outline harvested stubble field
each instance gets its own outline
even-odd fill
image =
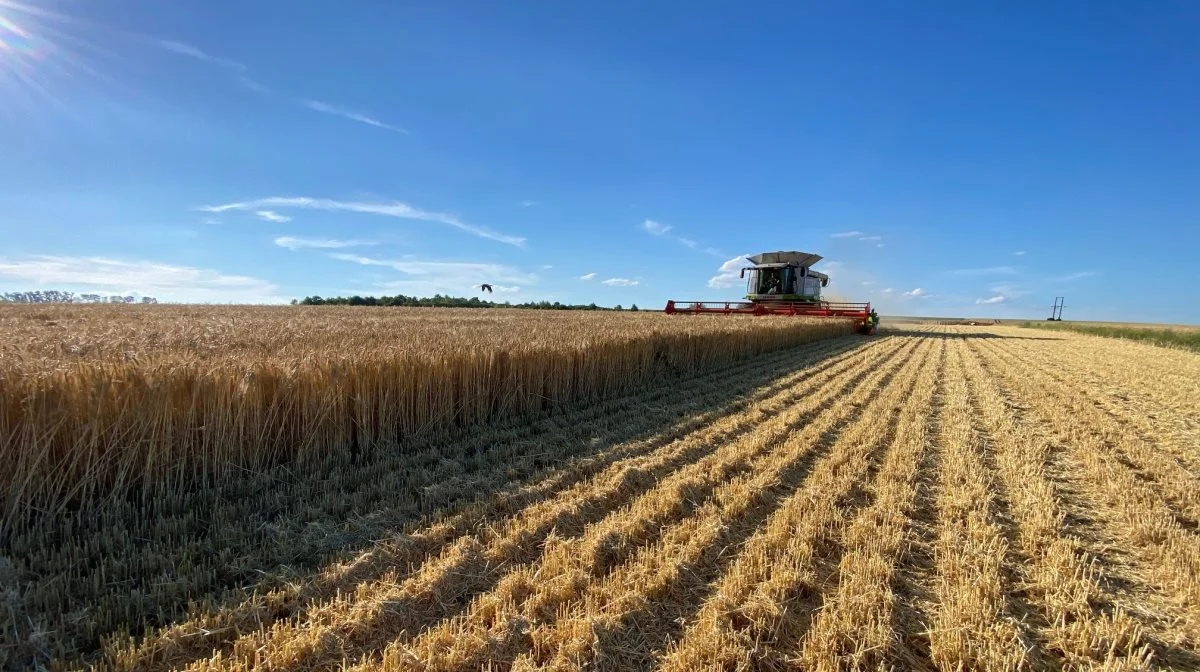
[[[12,535],[5,550],[8,611],[0,613],[9,661],[123,670],[324,669],[470,670],[479,669],[1118,669],[1200,669],[1200,356],[1141,344],[1003,327],[932,326],[884,331],[877,337],[840,336],[671,375],[670,384],[645,385],[456,436],[302,467],[291,462],[202,484],[159,501],[122,498],[99,503],[93,518],[63,515]]]

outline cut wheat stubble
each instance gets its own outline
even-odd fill
[[[842,558],[839,565],[837,589],[826,595],[811,628],[804,638],[800,659],[807,668],[815,670],[872,669],[891,667],[913,667],[920,656],[907,649],[907,644],[898,632],[900,615],[896,611],[896,569],[904,560],[905,551],[913,542],[912,517],[921,485],[918,480],[919,472],[933,446],[932,436],[941,408],[940,389],[945,370],[946,340],[941,340],[937,364],[925,368],[908,405],[904,407],[893,442],[871,487],[873,502],[849,523],[844,536]],[[909,630],[921,629],[915,624],[902,624]]]
[[[605,479],[584,483],[547,502],[522,511],[520,516],[494,525],[481,536],[460,538],[454,545],[407,579],[394,575],[374,584],[362,584],[338,601],[310,611],[305,617],[236,643],[231,659],[222,659],[221,665],[251,665],[254,657],[270,656],[273,651],[288,651],[289,662],[339,660],[370,649],[372,642],[415,630],[463,604],[463,598],[498,581],[512,564],[534,559],[550,533],[571,538],[582,532],[583,526],[682,465],[687,473],[703,473],[708,464],[715,464],[729,450],[695,466],[691,461],[712,451],[713,440],[725,444],[720,434],[692,434],[671,447],[679,456],[657,469],[636,471],[629,465]],[[773,423],[769,421],[771,404],[764,404],[747,416],[727,419],[735,425],[755,428],[732,445],[755,445],[766,448],[772,424],[784,427],[800,422],[837,397],[839,387],[852,383],[879,358],[891,355],[893,348],[884,346],[876,355],[848,362],[779,395],[778,407],[787,411]],[[795,405],[807,392],[817,396],[806,403]],[[326,629],[337,637],[314,637]]]
[[[694,519],[706,513],[712,515],[712,501],[724,501],[728,488],[741,488],[747,479],[780,479],[779,472],[803,464],[804,456],[790,453],[827,435],[852,416],[857,404],[836,405],[813,418],[800,429],[782,428],[766,447],[770,450],[754,462],[753,470],[726,483],[711,492],[686,492],[691,502],[681,511],[671,487],[643,498],[626,509],[616,511],[578,540],[556,540],[535,564],[510,575],[509,585],[479,600],[467,618],[441,625],[407,648],[393,646],[384,657],[385,666],[413,660],[427,669],[452,669],[462,666],[511,663],[529,644],[530,627],[550,632],[561,616],[584,601],[591,584],[625,568],[634,558],[650,552],[654,544],[693,526],[705,527]],[[871,389],[896,371],[910,355],[895,355],[889,365],[856,382],[854,388],[846,391],[849,399],[878,392]],[[724,448],[732,454],[748,454],[747,446],[733,445]],[[830,408],[830,398],[813,398],[814,408]],[[780,451],[792,456],[781,462]]]
[[[606,459],[577,462],[533,486],[497,495],[484,506],[474,506],[431,527],[415,529],[392,542],[382,541],[362,556],[326,569],[315,581],[295,582],[238,606],[208,613],[158,634],[140,646],[123,645],[108,656],[119,669],[145,669],[153,665],[178,665],[235,640],[240,633],[261,631],[288,613],[301,620],[300,604],[318,604],[339,592],[353,597],[357,584],[380,580],[391,569],[417,566],[444,550],[461,535],[545,500],[568,502],[567,496],[597,498],[605,493],[580,484],[590,479],[599,484],[640,465],[645,459],[676,455],[676,462],[695,452],[677,453],[701,438],[708,442],[728,440],[753,427],[755,423],[791,405],[804,392],[819,389],[827,375],[838,375],[849,366],[861,366],[860,358],[874,359],[873,347],[845,351],[845,344],[808,347],[789,357],[769,357],[761,366],[778,368],[782,364],[798,370],[754,392],[746,403],[729,406],[722,412],[697,415],[682,421],[677,427],[642,440],[614,447]],[[672,391],[693,401],[703,401],[713,382],[701,379]],[[564,425],[573,430],[588,418],[566,417]],[[489,450],[500,465],[506,459],[504,451]],[[593,424],[583,435],[606,434]],[[727,381],[743,378],[738,369],[723,378]],[[458,499],[469,499],[471,491],[459,491]],[[451,504],[455,493],[447,492]],[[562,450],[573,450],[568,442]]]
[[[1135,472],[1119,458],[1122,450],[1132,448],[1104,426],[1089,424],[1087,420],[1103,421],[1096,414],[1090,417],[1085,407],[1060,394],[1032,368],[1023,377],[1011,373],[1012,362],[995,349],[980,347],[981,363],[1000,383],[1002,389],[1023,406],[1055,442],[1062,446],[1066,474],[1089,499],[1089,507],[1104,523],[1103,528],[1119,546],[1139,559],[1138,570],[1145,582],[1171,602],[1170,617],[1179,633],[1178,644],[1192,650],[1200,639],[1200,612],[1194,606],[1200,602],[1200,541],[1195,533],[1179,526],[1177,513],[1170,508],[1158,490],[1139,480]]]
[[[1114,608],[1099,583],[1105,570],[1095,558],[1089,556],[1078,539],[1066,533],[1065,514],[1060,495],[1044,471],[1051,451],[1047,439],[1014,412],[1014,405],[980,364],[978,355],[970,350],[965,361],[975,415],[983,421],[995,449],[992,454],[1017,527],[1019,547],[1023,560],[1015,569],[1026,585],[1031,602],[1046,621],[1039,636],[1046,646],[1069,664],[1083,667],[1112,665],[1120,669],[1147,669],[1153,653],[1140,624],[1118,606]]]
[[[799,643],[827,585],[823,570],[836,568],[844,526],[857,508],[868,505],[861,494],[856,497],[854,492],[862,487],[861,479],[869,479],[881,451],[892,442],[901,422],[898,410],[913,393],[922,371],[931,361],[932,341],[924,342],[921,351],[890,382],[877,391],[873,402],[858,405],[853,422],[838,436],[828,455],[815,466],[810,476],[745,545],[698,612],[689,621],[680,642],[667,648],[663,668],[670,670],[788,667],[788,660],[798,654]]]

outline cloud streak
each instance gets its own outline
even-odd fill
[[[853,230],[831,234],[831,238],[853,239],[865,242],[873,242],[878,243],[877,247],[883,247],[882,240],[882,236],[876,235],[868,235],[862,231]]]
[[[649,219],[645,219],[642,224],[642,228],[647,232],[654,236],[663,237],[673,240],[686,247],[693,250],[699,250],[711,256],[724,257],[724,254],[712,247],[704,247],[702,250],[699,242],[693,239],[675,235],[666,235],[674,229],[672,225],[664,224],[655,220]]]
[[[1016,274],[1020,271],[1011,266],[994,266],[992,267],[977,268],[955,269],[949,271],[950,274],[962,276],[1002,275],[1011,275]]]
[[[597,273],[591,272],[579,277],[580,280],[589,281],[593,280],[597,277]]]
[[[300,100],[300,104],[309,109],[321,113],[340,117],[378,128],[406,135],[410,135],[408,130],[388,124],[365,114],[319,101],[311,100]]]
[[[422,210],[398,201],[388,202],[364,202],[305,197],[284,197],[274,196],[255,200],[200,207],[201,211],[215,213],[234,211],[256,211],[267,208],[352,212],[404,219],[434,222],[446,225],[483,238],[519,247],[524,247],[526,238],[506,234],[483,227],[468,224],[449,214]]]
[[[323,238],[317,239],[309,239],[284,236],[273,240],[275,245],[294,251],[307,248],[318,249],[340,249],[353,247],[377,245],[378,243],[372,241],[327,239]]]
[[[601,284],[609,286],[629,287],[636,286],[640,284],[638,280],[616,277],[602,280]]]
[[[989,291],[996,295],[1002,295],[1008,300],[1017,299],[1028,295],[1032,293],[1030,289],[1024,285],[1020,284],[1006,283],[1000,283],[989,286]]]
[[[1082,271],[1051,278],[1051,282],[1057,282],[1061,283],[1074,281],[1090,277],[1095,276],[1097,272],[1091,271]]]
[[[275,223],[283,223],[290,222],[292,218],[275,212],[270,210],[261,210],[254,212],[255,216],[264,221]]]
[[[274,89],[247,76],[249,68],[242,63],[212,55],[193,45],[174,40],[161,39],[154,42],[158,47],[174,54],[197,60],[239,73],[237,80],[241,85],[262,95],[283,98],[312,111],[341,118],[403,135],[410,135],[408,130],[385,122],[373,116],[335,104],[309,98],[293,98],[276,93]]]
[[[492,285],[494,292],[513,294],[520,293],[525,285],[536,285],[539,281],[538,276],[505,265],[492,263],[430,260],[407,256],[399,259],[380,259],[348,253],[330,253],[331,258],[368,267],[390,268],[402,274],[400,279],[377,282],[376,287],[418,296],[430,296],[437,294],[461,295],[480,291],[480,285],[484,283]]]
[[[246,66],[236,61],[213,56],[192,45],[178,41],[162,39],[156,41],[157,46],[172,53],[226,68],[242,71],[247,71]]]
[[[1008,297],[1001,295],[996,295],[988,298],[979,298],[974,302],[978,305],[993,305],[1003,303],[1008,301]]]
[[[653,235],[661,236],[670,231],[674,227],[647,218],[643,223],[643,228]]]
[[[387,267],[406,275],[424,279],[436,279],[453,278],[444,286],[451,287],[473,286],[485,282],[490,284],[499,283],[508,283],[509,285],[536,284],[539,279],[536,275],[520,271],[511,267],[500,264],[481,262],[438,261],[407,257],[396,259],[380,259],[346,253],[331,253],[332,258],[365,266]]]

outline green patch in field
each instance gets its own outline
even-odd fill
[[[1112,338],[1119,338],[1146,342],[1156,345],[1178,347],[1200,352],[1200,330],[1184,328],[1179,329],[1132,326],[1119,326],[1097,325],[1055,322],[1035,322],[1027,321],[1019,323],[1020,327],[1069,331]]]

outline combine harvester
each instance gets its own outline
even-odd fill
[[[810,268],[823,258],[815,254],[792,251],[765,252],[747,258],[753,264],[741,270],[741,277],[748,277],[746,301],[726,302],[688,301],[668,301],[665,312],[669,314],[701,315],[705,314],[766,316],[771,315],[848,318],[857,320],[859,333],[869,335],[874,334],[878,324],[878,316],[868,303],[845,303],[823,301],[820,296],[821,288],[827,286],[830,277]]]

